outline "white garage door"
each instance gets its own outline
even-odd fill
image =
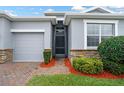
[[[14,61],[17,62],[27,62],[25,61],[30,62],[41,62],[39,61],[43,60],[43,43],[44,45],[43,39],[43,35],[45,34],[41,33],[14,33],[14,44],[13,42],[14,46]]]

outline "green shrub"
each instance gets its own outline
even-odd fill
[[[105,70],[115,75],[118,75],[123,74],[122,70],[119,64],[112,62],[108,61],[104,61],[106,62],[103,62],[103,66],[104,70]]]
[[[124,64],[124,36],[119,36],[117,37],[113,37],[104,41],[99,44],[98,49],[99,55],[101,56],[102,60],[110,61],[115,62],[123,62]]]
[[[95,58],[75,58],[72,60],[73,66],[77,71],[78,71],[90,74],[97,74],[102,72],[103,70],[103,63],[99,60]]]
[[[45,64],[48,64],[50,62],[51,56],[51,51],[45,51],[43,52],[44,60]]]

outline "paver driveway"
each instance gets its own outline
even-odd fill
[[[49,68],[43,68],[39,67],[39,64],[41,63],[34,63],[36,62],[30,63],[23,63],[25,62],[21,63],[23,62],[19,63],[8,63],[0,64],[0,84],[1,86],[8,85],[14,86],[19,85],[17,86],[25,85],[28,80],[34,75],[38,75],[49,74],[67,74],[69,73],[68,68],[66,68],[63,62],[63,60],[57,60],[57,64],[53,67]]]

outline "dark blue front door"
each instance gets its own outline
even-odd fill
[[[54,34],[53,37],[54,37],[53,41],[54,39],[53,44],[54,44],[53,47],[54,48],[53,51],[53,55],[56,57],[66,57],[67,55],[67,34],[66,27],[62,24],[64,23],[59,23],[55,26],[54,30]]]

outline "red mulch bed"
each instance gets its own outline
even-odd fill
[[[124,75],[121,75],[117,76],[105,71],[104,71],[100,74],[89,74],[83,73],[76,71],[71,65],[71,63],[68,57],[67,59],[66,57],[65,62],[65,66],[67,66],[68,67],[70,72],[77,75],[84,76],[88,76],[98,78],[102,78],[111,79],[115,79],[124,78]]]
[[[48,68],[54,66],[56,63],[56,61],[53,57],[50,62],[47,64],[46,65],[43,61],[40,65],[40,67]]]

